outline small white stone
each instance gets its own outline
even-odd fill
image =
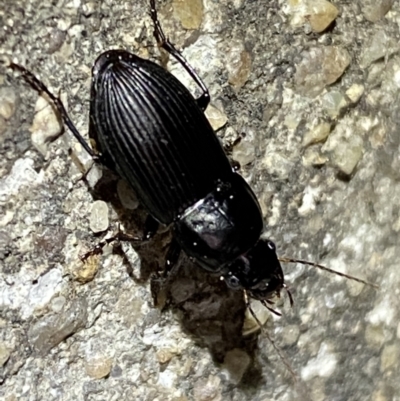
[[[209,105],[206,110],[205,114],[213,129],[215,131],[219,130],[221,128],[227,123],[228,119],[225,113],[214,106],[213,105]]]
[[[108,207],[107,203],[101,200],[96,200],[92,205],[90,219],[90,226],[91,230],[95,233],[103,232],[108,229],[109,224],[108,211]]]
[[[345,98],[341,92],[337,91],[331,91],[327,93],[322,97],[322,105],[327,113],[333,118],[337,118],[340,112],[343,108],[347,106],[347,102]]]
[[[35,171],[33,167],[34,163],[32,159],[25,158],[27,159],[20,159],[16,160],[13,166],[9,175],[4,178],[0,180],[0,200],[4,201],[7,197],[19,192],[20,188],[29,185],[33,187],[34,186],[42,181],[42,176]]]
[[[242,140],[242,141],[237,144],[237,145],[233,147],[232,154],[232,158],[236,161],[242,166],[244,166],[251,163],[255,160],[255,147],[250,141]]]
[[[101,178],[103,174],[103,172],[102,167],[95,163],[91,168],[86,177],[88,183],[90,187],[90,188],[94,188],[98,182]]]
[[[336,368],[338,361],[336,354],[332,353],[329,348],[330,348],[327,344],[323,343],[320,347],[317,357],[311,359],[307,364],[301,371],[301,376],[303,380],[307,381],[317,376],[326,378],[332,375]]]
[[[321,122],[323,123],[318,124],[310,129],[311,130],[307,131],[303,138],[303,146],[307,146],[316,143],[324,141],[328,136],[331,130],[331,126],[330,124],[326,122]]]
[[[46,158],[48,144],[59,136],[63,131],[63,126],[54,110],[52,104],[44,97],[40,96],[37,101],[35,107],[36,113],[31,127],[30,127],[32,142],[36,149]],[[63,101],[63,102],[65,106],[65,101]]]
[[[318,188],[314,188],[310,186],[307,186],[304,191],[303,194],[302,204],[301,206],[298,210],[300,216],[305,216],[316,209],[316,202],[320,197],[320,189]]]
[[[26,304],[22,306],[21,313],[25,318],[31,315],[35,309],[41,308],[47,305],[54,296],[56,294],[61,290],[62,280],[62,274],[60,269],[56,268],[49,271],[38,279],[38,283],[32,286],[30,290],[28,295]]]
[[[346,94],[352,103],[357,103],[363,94],[365,89],[363,85],[359,84],[353,84],[347,89]]]
[[[14,91],[11,87],[2,87],[4,88],[0,88],[0,116],[5,120],[9,120],[13,115],[15,111],[16,107],[17,96],[16,95]]]
[[[376,305],[372,311],[368,313],[366,318],[371,324],[376,326],[381,324],[385,324],[387,326],[391,326],[392,323],[395,316],[393,303],[391,301],[387,296]]]

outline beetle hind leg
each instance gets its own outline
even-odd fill
[[[206,109],[210,101],[210,95],[208,90],[206,86],[203,81],[194,69],[188,62],[181,53],[175,47],[169,40],[164,33],[161,26],[158,16],[155,4],[157,0],[150,0],[150,16],[152,20],[154,25],[154,29],[153,33],[155,37],[159,47],[161,47],[175,58],[183,67],[191,77],[196,83],[202,92],[200,96],[196,99],[195,99],[198,106],[203,112]]]

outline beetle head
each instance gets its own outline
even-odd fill
[[[228,272],[223,276],[228,286],[233,289],[243,289],[253,298],[259,300],[267,300],[279,294],[284,285],[284,279],[283,272],[276,254],[274,242],[273,241],[260,239],[254,247],[244,254],[240,256],[228,266]]]

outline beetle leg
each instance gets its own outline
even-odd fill
[[[239,162],[230,157],[227,158],[229,159],[233,172],[237,173],[235,172],[238,172],[240,170],[241,166]]]
[[[147,241],[151,239],[156,233],[158,229],[160,223],[156,220],[150,215],[148,215],[145,222],[144,232],[143,234],[142,241]]]
[[[157,12],[155,4],[156,0],[150,0],[150,15],[154,25],[154,31],[153,33],[155,37],[159,47],[161,47],[174,57],[184,68],[199,87],[202,92],[200,96],[196,99],[195,99],[198,106],[203,112],[206,109],[210,101],[210,95],[208,90],[206,86],[203,81],[191,65],[187,61],[181,53],[175,47],[169,40],[165,35],[162,29],[160,22],[158,18]]]
[[[166,278],[172,270],[176,264],[179,258],[181,250],[181,248],[177,242],[173,239],[168,250],[166,257],[165,266],[163,274],[163,278]]]
[[[57,112],[58,112],[61,118],[64,123],[70,130],[74,136],[90,156],[96,161],[98,161],[99,157],[91,148],[87,142],[82,136],[79,132],[70,118],[67,112],[65,107],[60,98],[56,96],[46,87],[44,83],[37,78],[37,77],[24,67],[14,63],[10,63],[8,67],[15,71],[18,71],[22,76],[25,81],[35,90],[40,93],[44,93],[48,96]]]
[[[173,239],[167,252],[166,257],[164,270],[161,274],[159,272],[151,277],[151,285],[150,283],[151,290],[154,306],[163,309],[169,304],[169,294],[171,278],[175,275],[171,273],[177,265],[177,261],[178,261],[181,250],[181,248],[177,242]]]
[[[149,240],[156,234],[159,224],[152,216],[148,215],[146,219],[143,234],[140,236],[130,234],[120,231],[119,225],[116,233],[110,237],[103,240],[98,243],[95,247],[79,257],[83,261],[87,260],[90,256],[102,254],[103,247],[115,241],[119,242],[121,241],[125,241],[141,243]]]

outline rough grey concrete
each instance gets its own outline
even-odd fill
[[[245,310],[241,294],[227,291],[224,284],[200,271],[183,257],[176,277],[172,277],[169,292],[158,296],[159,302],[172,304],[163,312],[154,307],[150,286],[152,273],[160,268],[169,242],[168,232],[161,233],[151,244],[142,246],[123,244],[124,253],[105,249],[104,254],[83,266],[78,257],[103,237],[90,229],[108,209],[111,230],[120,220],[126,229],[141,230],[144,214],[127,188],[113,176],[93,167],[84,181],[81,174],[92,164],[68,132],[48,145],[46,140],[57,135],[57,124],[51,118],[51,109],[43,112],[31,136],[37,94],[16,74],[0,69],[0,378],[0,398],[7,400],[291,400],[378,401],[400,400],[400,330],[398,301],[400,288],[400,210],[400,108],[399,1],[337,1],[327,17],[311,15],[285,1],[235,0],[192,2],[186,15],[187,2],[167,0],[158,6],[164,29],[205,79],[222,122],[226,114],[229,124],[218,133],[226,144],[245,133],[234,153],[245,164],[241,170],[258,194],[265,216],[266,235],[276,242],[279,254],[314,261],[379,284],[378,290],[299,265],[284,265],[287,283],[295,299],[295,306],[278,305],[284,317],[270,317],[265,327],[285,354],[298,378],[296,384],[264,333],[242,338],[241,333]],[[145,57],[158,58],[145,2],[120,0],[86,1],[0,0],[0,52],[37,73],[52,90],[67,100],[69,113],[81,132],[87,134],[90,69],[95,57],[108,48],[126,48]],[[312,31],[330,16],[336,20],[323,34]],[[91,209],[94,201],[107,201],[108,208]],[[168,67],[189,82],[173,62]],[[155,293],[159,283],[153,280],[152,287]],[[200,25],[199,30],[181,28]]]

